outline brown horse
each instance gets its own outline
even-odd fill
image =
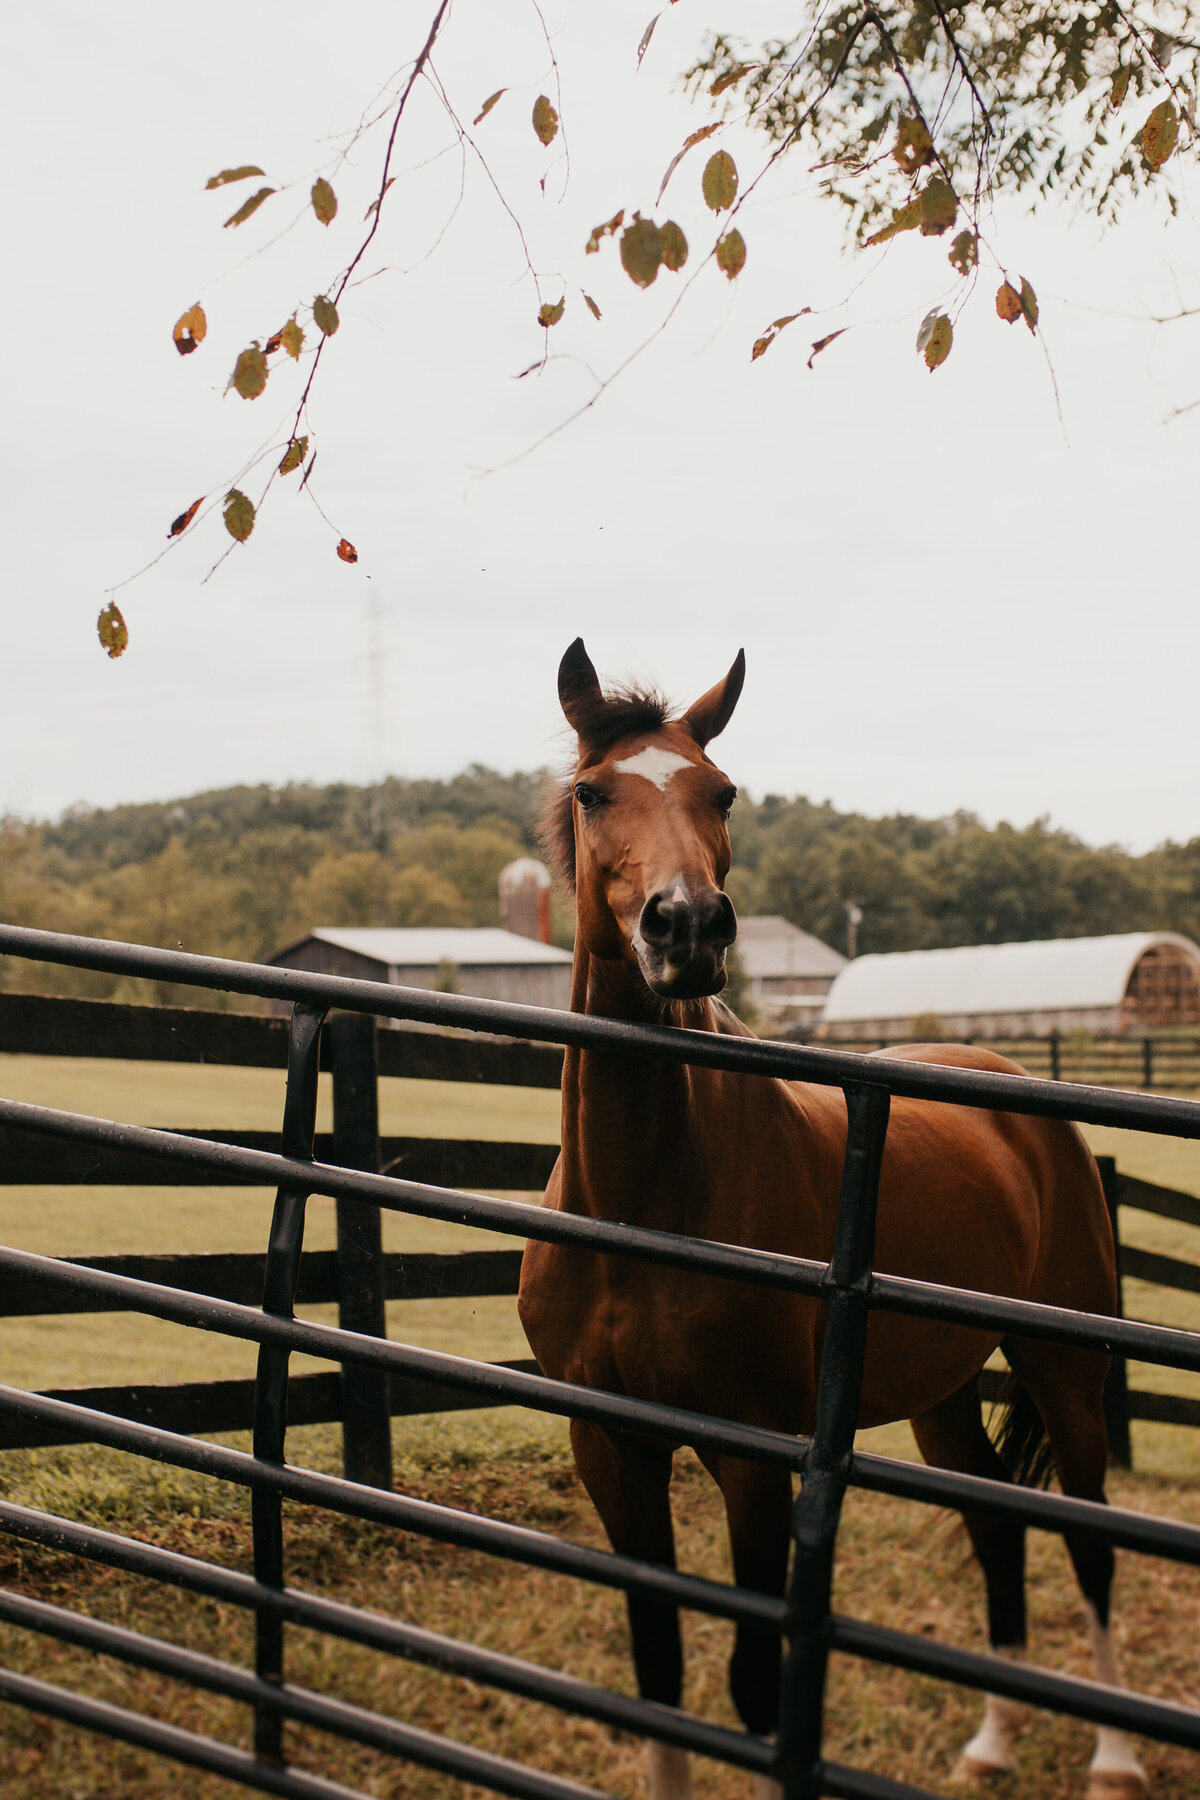
[[[614,1018],[744,1033],[718,994],[737,923],[723,888],[731,858],[727,819],[737,791],[705,751],[730,719],[743,684],[744,660],[677,719],[653,693],[604,693],[580,639],[560,664],[559,698],[578,739],[578,761],[548,820],[548,844],[578,903],[572,1010]],[[824,1260],[831,1251],[846,1129],[845,1099],[836,1088],[567,1049],[563,1077],[562,1148],[544,1203],[562,1211]],[[1063,1122],[894,1098],[880,1188],[876,1267],[900,1275],[1103,1314],[1116,1311],[1113,1236],[1094,1164],[1076,1128]],[[545,1373],[564,1380],[794,1433],[811,1433],[824,1320],[819,1301],[534,1241],[526,1249],[518,1305],[528,1340]],[[1005,1459],[983,1429],[978,1374],[1001,1339],[997,1333],[878,1313],[871,1316],[859,1425],[909,1419],[926,1462],[988,1478],[1029,1478],[1047,1439],[1064,1493],[1103,1501],[1107,1452],[1101,1395],[1108,1359],[1092,1351],[1003,1339],[1017,1383]],[[570,1432],[577,1468],[616,1551],[673,1566],[669,1446],[576,1421]],[[783,1591],[789,1547],[790,1474],[719,1453],[703,1456],[724,1497],[737,1582],[776,1595]],[[969,1514],[964,1518],[986,1581],[991,1647],[1018,1657],[1025,1644],[1024,1529]],[[636,1674],[642,1696],[677,1706],[683,1681],[678,1612],[661,1602],[628,1600]],[[773,1633],[740,1626],[729,1672],[734,1703],[749,1731],[768,1735],[776,1728],[781,1643]],[[1098,1679],[1118,1682],[1108,1608],[1114,1560],[1108,1545],[1067,1539],[1088,1612]],[[980,1729],[963,1751],[958,1773],[973,1776],[1015,1768],[1014,1739],[1028,1709],[989,1695]],[[1089,1800],[1137,1800],[1145,1778],[1124,1734],[1101,1728],[1090,1771]],[[651,1743],[648,1788],[654,1800],[686,1800],[692,1787],[685,1753]],[[978,1048],[911,1045],[891,1055],[964,1067],[1013,1070],[1015,1065]],[[759,1777],[760,1800],[781,1790]]]

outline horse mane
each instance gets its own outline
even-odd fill
[[[625,686],[578,696],[574,701],[575,723],[581,743],[592,753],[604,754],[623,738],[658,731],[667,721],[670,708],[666,697],[657,689]],[[537,837],[552,873],[569,893],[575,889],[575,849],[572,798],[569,776],[565,774],[550,789],[539,820]]]

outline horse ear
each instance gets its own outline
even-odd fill
[[[595,718],[597,713],[604,705],[598,676],[585,648],[581,637],[577,637],[562,657],[558,673],[558,690],[561,706],[567,721],[582,738],[586,733],[586,728]]]
[[[729,722],[741,693],[745,676],[745,651],[740,649],[726,677],[697,700],[684,715],[683,720],[702,749],[714,738],[720,734]]]

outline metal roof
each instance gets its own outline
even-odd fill
[[[1145,932],[1093,937],[864,955],[847,964],[834,982],[825,1002],[824,1021],[908,1020],[922,1013],[956,1015],[1115,1007],[1121,1003],[1136,964],[1147,949],[1163,943],[1181,947],[1200,963],[1200,947],[1186,937],[1167,932]]]
[[[834,976],[845,966],[846,958],[827,944],[778,915],[738,917],[737,947],[745,973],[752,978]]]
[[[445,959],[463,967],[532,964],[570,964],[573,959],[569,951],[499,928],[318,928],[307,935],[392,967],[435,967]]]

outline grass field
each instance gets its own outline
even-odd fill
[[[631,1684],[623,1606],[617,1596],[369,1527],[288,1507],[289,1581],[628,1690]],[[289,1631],[290,1678],[629,1796],[639,1793],[641,1746],[622,1735],[302,1632]],[[596,1544],[600,1529],[572,1471],[563,1422],[513,1409],[395,1422],[398,1487]],[[92,1447],[0,1454],[0,1494],[245,1569],[250,1563],[248,1507],[241,1491]],[[846,1613],[983,1648],[983,1593],[956,1519],[858,1493],[848,1501],[835,1604]],[[272,1196],[249,1190],[0,1188],[0,1241],[53,1254],[262,1248]],[[165,1126],[273,1128],[281,1117],[281,1073],[1,1057],[0,1092],[22,1099]],[[130,1315],[0,1321],[3,1380],[39,1387],[252,1373],[253,1349]],[[944,1789],[956,1750],[974,1727],[978,1702],[959,1689],[838,1659],[831,1680],[829,1753],[895,1777]],[[0,1780],[17,1800],[216,1800],[224,1784],[13,1710],[0,1709]],[[229,1610],[0,1539],[0,1582],[244,1663],[251,1643],[246,1621]],[[1200,1704],[1194,1649],[1200,1632],[1200,1573],[1126,1555],[1122,1560],[1119,1619],[1129,1679],[1144,1691]],[[381,1125],[387,1133],[555,1141],[559,1100],[554,1092],[384,1081]],[[9,1665],[244,1745],[246,1717],[228,1704],[4,1628],[0,1654]],[[1134,1424],[1136,1476],[1113,1475],[1114,1501],[1200,1523],[1200,1433]],[[493,1358],[526,1353],[511,1299],[413,1303],[389,1308],[389,1332],[415,1342]],[[1047,1665],[1087,1674],[1082,1612],[1060,1542],[1031,1537],[1032,1656]],[[458,1785],[298,1730],[289,1740],[292,1759],[387,1800],[450,1800]],[[1081,1792],[1091,1735],[1080,1726],[1039,1715],[1025,1741],[1025,1777],[995,1786],[996,1800],[1073,1800]],[[715,1494],[690,1455],[680,1458],[676,1504],[683,1567],[728,1577],[723,1529]],[[1132,1174],[1200,1195],[1200,1145],[1097,1130],[1088,1139]],[[689,1619],[689,1706],[731,1722],[724,1675],[729,1630],[714,1621]],[[389,1248],[513,1247],[511,1238],[386,1216]],[[1200,1261],[1200,1232],[1127,1210],[1121,1224],[1128,1241]],[[1200,1781],[1195,1757],[1146,1746],[1155,1800],[1194,1800]],[[1200,1327],[1200,1300],[1126,1284],[1129,1312]],[[340,1462],[337,1428],[316,1426],[289,1435],[290,1460],[336,1471]],[[700,1764],[697,1800],[745,1800],[749,1778]],[[914,1454],[907,1426],[862,1434],[865,1446],[899,1456]],[[309,1245],[332,1245],[332,1204],[311,1203]],[[1134,1370],[1138,1383],[1187,1391],[1175,1372]]]

